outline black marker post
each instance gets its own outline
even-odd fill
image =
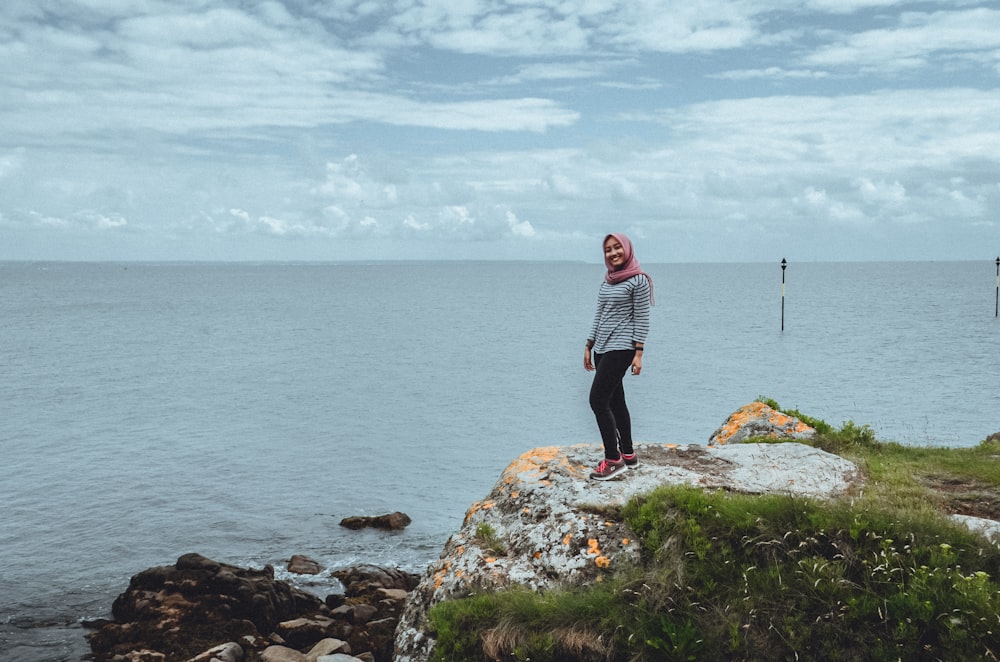
[[[1000,313],[1000,255],[996,259],[997,274],[996,279],[995,311],[995,319]]]
[[[787,262],[784,257],[780,263],[782,272],[781,299],[781,330],[783,333],[784,327],[784,320],[785,298],[785,270],[787,266]]]

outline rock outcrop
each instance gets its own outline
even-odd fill
[[[320,657],[341,655],[343,660],[391,661],[395,630],[406,595],[416,584],[417,576],[397,569],[365,565],[333,572],[345,587],[345,593],[327,596],[325,601],[274,578],[273,568],[248,569],[214,561],[194,553],[181,556],[175,565],[152,568],[133,576],[128,589],[115,600],[112,609],[114,620],[90,624],[94,631],[88,636],[96,662],[253,662],[260,660],[299,662],[316,662]]]
[[[798,419],[776,410],[761,401],[755,401],[742,407],[730,415],[726,420],[709,438],[709,445],[723,445],[729,443],[738,443],[753,437],[764,437],[781,440],[804,440],[812,438],[816,435],[816,430]]]
[[[566,582],[581,584],[596,581],[622,564],[638,559],[640,550],[634,534],[616,516],[613,507],[664,484],[683,484],[753,493],[784,493],[814,497],[838,496],[863,480],[862,472],[848,460],[800,443],[681,446],[670,444],[636,444],[640,465],[626,472],[620,479],[604,482],[589,480],[589,472],[602,455],[600,446],[591,445],[538,448],[519,456],[503,473],[487,498],[470,506],[461,529],[448,540],[439,559],[430,565],[409,597],[397,631],[394,661],[401,662],[427,661],[435,643],[427,634],[427,609],[442,600],[463,597],[477,590],[496,590],[517,584],[540,590]]]

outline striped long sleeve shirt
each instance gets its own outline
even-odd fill
[[[649,331],[650,295],[650,283],[644,275],[639,274],[617,284],[602,282],[599,292],[597,308],[588,341],[592,341],[594,352],[601,353],[616,350],[631,350],[638,344],[644,344]]]

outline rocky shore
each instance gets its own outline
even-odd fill
[[[345,587],[344,594],[331,594],[324,600],[275,579],[273,567],[250,569],[221,563],[192,552],[179,558],[174,565],[151,568],[134,576],[125,592],[116,599],[111,610],[115,620],[90,623],[89,639],[96,662],[257,662],[345,662],[351,660],[386,662],[392,659],[394,634],[404,600],[417,583],[418,576],[395,569],[362,564],[332,573]],[[309,570],[316,562],[297,556],[289,566]]]
[[[127,590],[113,603],[114,620],[92,623],[89,638],[96,662],[389,662],[427,662],[435,646],[427,621],[428,609],[442,600],[519,584],[537,590],[565,583],[588,584],[637,557],[637,538],[615,514],[615,509],[633,496],[664,484],[683,484],[755,494],[782,493],[819,498],[835,497],[864,486],[864,473],[848,460],[803,444],[726,444],[750,436],[787,440],[806,439],[816,432],[803,423],[757,402],[737,410],[711,437],[710,445],[636,444],[641,463],[618,480],[598,483],[587,478],[600,449],[594,445],[557,446],[530,450],[511,462],[487,497],[471,506],[460,529],[446,542],[440,557],[419,576],[391,568],[362,565],[334,572],[345,592],[320,599],[275,579],[272,567],[256,570],[221,563],[196,554],[183,555],[174,565],[149,569],[133,577]],[[343,526],[403,527],[410,522],[404,514],[398,513],[365,521],[350,517]],[[294,556],[287,565],[290,572],[311,573],[322,570],[310,559]],[[968,517],[967,525],[995,537],[1000,526],[994,521]]]

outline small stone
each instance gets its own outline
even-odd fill
[[[395,601],[404,601],[410,592],[402,589],[390,588],[381,588],[377,591],[383,598]]]
[[[330,611],[331,617],[339,619],[350,619],[353,612],[353,608],[351,605],[343,604]]]
[[[244,656],[244,652],[241,646],[234,642],[230,642],[215,647],[204,652],[187,661],[190,662],[242,662]]]
[[[332,655],[336,653],[341,653],[345,654],[350,652],[350,648],[346,641],[333,638],[327,638],[320,641],[306,653],[306,657],[309,662],[316,662],[319,658]]]
[[[306,656],[299,651],[282,646],[270,646],[263,651],[260,656],[261,662],[308,662]]]
[[[302,649],[309,647],[328,636],[328,628],[334,621],[324,617],[315,617],[309,618],[304,617],[280,623],[277,627],[279,634],[284,637],[288,645],[297,648]]]
[[[377,608],[371,605],[365,604],[359,604],[354,606],[351,615],[351,622],[356,625],[367,623],[377,612]]]

